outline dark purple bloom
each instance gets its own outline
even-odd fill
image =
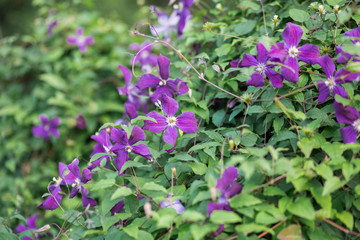
[[[168,196],[169,201],[163,200],[160,204],[160,208],[171,208],[175,209],[178,215],[182,214],[185,211],[185,207],[183,206],[179,200],[175,200],[171,201],[170,196]]]
[[[145,140],[145,135],[143,130],[139,126],[134,126],[131,133],[130,138],[128,138],[127,133],[123,130],[121,130],[115,127],[111,129],[111,140],[116,143],[111,149],[116,155],[115,163],[120,176],[122,166],[129,158],[129,153],[134,153],[138,155],[142,156],[150,160],[151,155],[149,150],[147,146],[143,144],[139,144],[135,145],[137,142]]]
[[[281,72],[285,80],[296,83],[299,78],[299,64],[297,58],[306,63],[311,64],[316,64],[318,58],[320,54],[319,48],[317,46],[310,44],[306,44],[298,48],[303,32],[303,30],[297,25],[288,22],[287,25],[282,34],[285,44],[281,43],[276,44],[276,46],[273,46],[269,54],[270,57],[279,59],[281,61],[286,65],[291,68],[283,67],[281,68]]]
[[[40,214],[36,214],[26,219],[26,226],[22,224],[18,225],[15,230],[15,233],[19,233],[34,229],[37,229],[36,222],[39,215]],[[32,240],[32,238],[27,236],[26,236],[21,239],[23,240]]]
[[[58,22],[59,21],[55,20],[53,21],[48,25],[48,29],[47,34],[48,36],[52,36],[53,32],[53,29],[56,25],[57,27]]]
[[[81,175],[78,164],[79,166],[79,159],[75,158],[72,163],[68,165],[68,169],[70,170],[70,173],[66,175],[64,181],[65,179],[66,184],[70,184],[72,186],[72,190],[69,197],[72,198],[81,190],[82,196],[82,202],[84,207],[88,206],[93,207],[97,205],[97,202],[93,199],[89,197],[88,196],[88,190],[84,187],[84,183],[85,184],[91,180],[92,171],[87,168],[84,168]]]
[[[338,63],[347,63],[351,58],[359,56],[357,55],[353,55],[349,53],[343,51],[343,50],[342,46],[337,46],[335,47],[336,49],[336,55],[340,55],[337,60]],[[360,61],[360,60],[356,59],[354,59],[352,60],[357,62]]]
[[[50,138],[50,134],[52,134],[55,138],[59,137],[58,126],[60,123],[60,119],[57,117],[53,118],[55,119],[50,120],[44,115],[40,115],[39,118],[42,123],[41,125],[34,126],[32,130],[33,135],[36,137],[40,137],[46,139],[44,140],[48,140]]]
[[[140,45],[136,43],[130,45],[128,49],[135,50],[137,54],[138,55],[135,55],[131,62],[131,64],[135,64],[139,62],[140,62],[141,66],[141,70],[149,73],[157,64],[157,57],[156,55],[151,53],[152,45],[147,41],[146,41]],[[140,53],[138,52],[141,51]]]
[[[86,120],[83,114],[78,114],[76,118],[76,127],[80,129],[85,129],[87,125],[86,122]]]
[[[178,134],[177,127],[181,130],[186,133],[194,133],[198,131],[197,121],[193,112],[185,112],[176,117],[174,116],[178,109],[178,104],[175,100],[170,97],[166,95],[161,95],[159,99],[161,103],[163,112],[165,113],[166,117],[160,114],[155,111],[153,111],[146,115],[146,116],[154,118],[157,121],[155,122],[145,119],[143,129],[146,130],[157,133],[159,133],[165,130],[165,133],[163,137],[163,140],[174,147],[170,151],[170,153],[174,149],[176,141]]]
[[[192,6],[194,1],[192,0],[180,0],[180,12],[178,13],[179,17],[178,30],[178,35],[179,37],[182,36],[184,27],[185,27],[186,23],[191,17],[189,8]]]
[[[267,64],[268,59],[269,61],[268,53],[267,49],[265,47],[262,43],[258,43],[257,45],[257,49],[258,55],[257,59],[253,56],[245,54],[244,55],[242,60],[240,64],[240,67],[246,67],[255,66],[255,71],[247,82],[247,85],[258,87],[264,86],[264,74],[267,76],[275,88],[279,88],[283,86],[283,77],[278,73],[274,70],[270,68],[274,65],[271,65]]]
[[[353,38],[353,40],[350,40],[358,47],[360,47],[360,26],[359,24],[358,28],[353,29],[344,33],[347,36]]]
[[[121,211],[125,204],[124,205],[124,201],[120,201],[114,205],[111,209],[110,211],[112,216],[116,214],[114,213],[119,213]]]
[[[87,45],[91,45],[94,44],[94,38],[91,36],[84,36],[83,34],[83,30],[82,28],[78,28],[77,30],[77,34],[76,36],[72,36],[67,38],[67,42],[71,45],[76,45],[78,46],[80,51],[83,52],[85,52],[87,49]]]
[[[343,127],[340,131],[342,138],[344,143],[355,143],[358,135],[360,132],[360,116],[359,112],[355,107],[349,106],[343,106],[343,104],[336,102],[334,104],[336,118],[339,123],[342,124],[347,124],[351,126],[349,126]]]
[[[64,180],[65,180],[64,175],[66,169],[67,171],[68,167],[68,166],[60,162],[59,161],[58,169],[59,173],[59,177],[57,178],[54,177],[53,180],[54,184],[50,185],[48,189],[51,193],[42,203],[37,206],[39,207],[43,207],[46,209],[50,210],[54,210],[58,208],[60,203],[62,199],[61,187],[59,186],[67,184]]]
[[[159,69],[159,74],[161,79],[151,74],[145,74],[141,76],[138,82],[138,85],[141,90],[148,88],[156,88],[155,92],[151,96],[151,100],[155,103],[160,95],[164,94],[170,97],[175,93],[180,95],[184,94],[189,91],[187,84],[178,78],[174,80],[168,80],[170,74],[169,72],[170,60],[166,57],[161,55],[157,58]]]
[[[170,38],[171,34],[172,31],[177,29],[178,25],[180,19],[178,10],[174,10],[172,14],[169,16],[165,13],[159,12],[154,6],[153,9],[158,16],[158,21],[159,25],[153,26],[154,27],[150,29],[153,35],[165,35],[165,38]]]
[[[99,133],[97,133],[94,135],[92,135],[91,139],[95,140],[97,143],[94,147],[92,154],[89,156],[91,157],[97,153],[111,153],[111,149],[113,146],[110,140],[110,135],[111,127],[110,127],[102,129]],[[100,165],[101,161],[105,158],[107,162],[111,160],[109,156],[104,156],[100,158],[91,163],[91,165],[87,168],[91,170],[95,168]]]

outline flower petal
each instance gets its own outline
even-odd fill
[[[230,184],[231,185],[238,176],[238,172],[237,168],[233,166],[228,166],[230,167],[226,168],[221,177],[217,179],[217,183],[216,188],[223,194]]]
[[[186,83],[181,80],[181,79],[178,78],[174,80],[168,80],[166,84],[170,88],[179,95],[181,95],[187,93],[189,89]]]
[[[93,207],[97,205],[97,202],[93,199],[89,197],[88,196],[88,191],[85,187],[81,186],[82,198],[82,202],[84,207],[88,207],[86,206],[90,205],[90,207]]]
[[[344,143],[355,143],[357,138],[357,133],[356,129],[352,126],[349,126],[342,128],[340,131],[342,138]]]
[[[149,159],[150,160],[151,153],[150,152],[148,148],[145,144],[138,144],[140,145],[136,145],[132,146],[132,152],[134,153],[142,156]]]
[[[258,62],[254,56],[246,54],[244,54],[242,59],[239,65],[239,67],[244,67],[257,66],[258,64]]]
[[[51,195],[46,198],[42,203],[37,206],[39,207],[43,207],[46,209],[50,210],[54,210],[58,208],[60,203],[62,199],[62,194],[60,193],[61,191],[60,185],[59,185],[52,191]]]
[[[172,97],[173,94],[172,89],[165,85],[166,86],[161,86],[157,87],[156,91],[152,94],[150,98],[153,103],[155,103],[160,99],[158,98],[162,95],[166,95],[170,97]]]
[[[79,161],[76,157],[68,166],[68,168],[70,171],[75,177],[80,179],[81,177],[80,170],[78,164],[79,166]]]
[[[311,44],[306,44],[304,45],[298,49],[300,52],[298,56],[299,59],[304,62],[310,64],[316,64],[320,55],[319,47]]]
[[[336,102],[334,102],[335,114],[337,121],[342,124],[351,124],[360,118],[358,110],[354,107],[350,106],[344,106],[343,104]]]
[[[264,79],[263,75],[258,72],[254,72],[251,76],[251,78],[245,83],[250,86],[260,87],[264,86]]]
[[[335,95],[339,95],[344,98],[348,98],[348,95],[345,89],[339,86],[334,86],[333,90],[333,94],[335,98]]]
[[[166,130],[164,135],[163,140],[167,143],[173,146],[174,148],[175,146],[176,141],[178,134],[178,132],[176,128],[171,126],[169,126]]]
[[[257,61],[260,63],[264,63],[264,65],[267,61],[268,55],[268,51],[265,47],[260,41],[257,45],[257,50],[258,56]]]
[[[282,35],[285,42],[289,48],[292,47],[297,47],[301,39],[303,32],[302,28],[297,25],[290,22],[289,23],[288,21],[287,26],[284,30]]]
[[[32,129],[32,134],[36,137],[41,137],[45,139],[46,140],[50,139],[49,138],[48,134],[43,127],[44,126],[38,125],[40,126],[34,126]]]
[[[87,36],[85,39],[85,43],[89,45],[95,44],[94,43],[94,38],[91,36]]]
[[[129,85],[131,83],[132,75],[131,71],[129,69],[122,65],[119,65],[118,67],[121,71],[123,75],[126,85]]]
[[[82,36],[83,34],[83,28],[78,28],[76,32],[78,36]]]
[[[146,130],[156,133],[159,133],[163,131],[168,125],[167,121],[166,123],[166,118],[162,115],[154,111],[152,111],[145,116],[150,117],[151,117],[155,119],[157,121],[155,122],[149,120],[145,120],[144,123],[143,129]]]
[[[318,59],[318,63],[323,69],[327,78],[329,78],[333,77],[335,69],[335,65],[332,59],[326,53],[326,55],[321,57]]]
[[[275,70],[268,68],[265,70],[265,74],[271,82],[274,87],[277,88],[281,88],[283,85],[283,76],[275,71]]]
[[[128,138],[126,132],[115,127],[114,126],[111,130],[111,140],[114,142],[118,143],[120,145],[124,146],[128,144]]]
[[[165,114],[170,117],[174,116],[177,111],[179,106],[176,100],[166,95],[161,95],[159,98],[159,99],[161,102],[162,108]]]
[[[166,57],[160,54],[160,55],[157,60],[158,61],[159,71],[160,76],[163,80],[167,80],[169,77],[169,68],[170,60]]]
[[[149,87],[157,87],[159,84],[161,80],[157,77],[152,74],[143,74],[138,81],[138,88],[139,86],[140,90],[143,90]]]
[[[27,218],[26,222],[28,227],[32,229],[37,229],[36,222],[39,215],[40,214],[36,214],[32,216],[28,218]]]
[[[77,45],[77,38],[75,37],[67,37],[66,41],[67,41],[68,44],[73,45]]]
[[[121,151],[123,152],[119,152],[116,157],[114,161],[118,172],[119,176],[121,175],[121,171],[122,167],[124,164],[128,159],[128,153],[125,151]]]
[[[129,141],[128,141],[130,145],[133,145],[139,141],[141,141],[145,140],[145,134],[143,130],[138,126],[134,126],[130,136]]]
[[[297,59],[293,57],[290,57],[285,60],[284,64],[288,66],[294,70],[292,71],[291,69],[284,67],[281,68],[281,72],[285,80],[295,83],[298,81],[299,77],[299,64]]]
[[[318,102],[321,103],[325,101],[328,97],[330,95],[330,91],[328,86],[326,86],[326,84],[322,81],[317,81],[319,91]]]
[[[111,209],[110,211],[112,216],[116,213],[119,213],[121,211],[125,204],[124,205],[124,201],[120,201],[114,205]]]
[[[186,133],[194,133],[198,131],[197,119],[195,118],[194,113],[190,112],[184,112],[178,116],[176,122],[176,126],[181,130]]]
[[[289,50],[285,45],[284,43],[276,43],[276,45],[272,45],[269,53],[267,54],[271,57],[270,61],[278,61],[283,62],[285,59],[289,54]]]

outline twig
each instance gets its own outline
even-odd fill
[[[281,221],[276,224],[272,227],[270,228],[273,230],[279,226],[287,220],[288,219],[285,219]],[[263,237],[269,233],[269,231],[266,231],[258,235],[258,237],[259,239]]]
[[[360,237],[360,233],[354,232],[342,227],[339,225],[328,219],[324,219],[325,222],[335,227],[343,232],[347,234],[356,235],[354,236]]]
[[[264,25],[266,36],[268,36],[267,28],[266,27],[266,23],[265,12],[262,0],[259,0],[262,8],[263,17]]]

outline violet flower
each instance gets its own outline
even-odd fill
[[[155,122],[145,119],[143,129],[156,133],[159,133],[165,130],[163,140],[167,143],[173,146],[173,148],[167,152],[171,152],[174,150],[176,141],[178,134],[176,127],[182,131],[186,133],[194,133],[198,131],[197,121],[193,112],[185,112],[176,117],[175,118],[175,114],[179,108],[178,104],[175,100],[170,97],[166,95],[161,95],[159,99],[161,103],[163,112],[165,113],[166,117],[160,114],[155,111],[153,111],[146,115],[146,116],[154,118],[157,121]]]
[[[165,13],[159,12],[154,6],[153,9],[158,16],[158,21],[159,25],[154,25],[151,29],[152,34],[155,35],[164,35],[166,39],[167,38],[170,38],[171,34],[172,31],[177,29],[180,19],[178,10],[174,10],[172,14],[169,16]]]
[[[40,125],[34,126],[32,129],[32,134],[36,137],[44,138],[45,140],[49,140],[50,136],[50,134],[54,136],[55,138],[59,137],[58,126],[60,123],[60,119],[57,117],[53,118],[55,119],[50,120],[43,114],[39,116],[39,118],[42,124]]]
[[[91,180],[91,176],[92,174],[91,170],[87,169],[88,168],[83,169],[82,174],[80,173],[79,164],[79,159],[75,158],[72,163],[68,165],[68,169],[70,170],[70,173],[65,176],[66,185],[67,184],[71,184],[72,188],[72,190],[69,197],[72,198],[81,190],[82,196],[82,202],[84,207],[88,206],[93,207],[97,205],[97,202],[93,199],[89,197],[88,196],[88,190],[84,187],[84,183],[85,184]]]
[[[191,17],[189,7],[191,7],[193,4],[194,0],[180,0],[180,12],[178,13],[179,17],[178,29],[178,37],[182,36],[184,27],[185,27],[186,23]]]
[[[116,143],[111,149],[116,155],[115,163],[120,176],[122,166],[129,158],[129,153],[134,153],[138,155],[142,156],[150,160],[150,155],[151,156],[150,152],[148,148],[145,144],[139,144],[135,145],[137,142],[145,140],[145,135],[143,130],[139,126],[134,126],[131,133],[129,139],[126,132],[115,127],[111,131],[111,140]]]
[[[58,208],[60,203],[62,199],[61,185],[63,185],[68,184],[64,181],[64,177],[65,169],[66,171],[69,167],[61,162],[59,162],[58,169],[59,173],[59,177],[57,178],[54,177],[53,180],[54,184],[50,185],[48,189],[51,193],[42,203],[37,206],[39,207],[43,207],[48,210],[54,210]]]
[[[182,214],[185,210],[185,208],[181,203],[179,200],[172,200],[171,202],[170,196],[167,196],[167,197],[169,200],[170,201],[164,200],[160,203],[160,208],[174,208],[178,215]]]
[[[87,125],[86,123],[86,119],[83,114],[78,114],[76,118],[76,127],[80,129],[85,129]]]
[[[83,34],[83,30],[82,28],[78,28],[76,32],[77,34],[76,36],[72,36],[67,38],[67,42],[71,45],[77,45],[79,49],[81,52],[85,52],[87,49],[87,45],[90,45],[94,44],[94,38],[91,36],[84,36]]]
[[[164,94],[170,97],[175,93],[180,95],[184,94],[189,91],[187,84],[178,78],[174,80],[168,80],[170,74],[169,71],[170,60],[167,57],[160,55],[157,60],[158,61],[159,71],[160,78],[151,74],[145,74],[141,76],[138,82],[138,85],[141,90],[148,88],[156,88],[155,92],[150,96],[153,103],[155,103],[160,95]]]
[[[319,89],[319,93],[318,100],[319,103],[323,102],[327,99],[330,94],[331,89],[334,95],[339,95],[345,98],[348,98],[348,95],[345,89],[338,85],[347,82],[351,82],[355,80],[359,74],[349,72],[341,69],[334,74],[335,70],[335,65],[332,59],[327,55],[326,55],[318,59],[318,64],[324,69],[327,79],[324,81],[317,81]]]
[[[316,64],[318,58],[320,54],[319,48],[317,46],[310,44],[306,44],[298,48],[303,32],[303,30],[299,26],[289,22],[288,21],[287,26],[284,30],[282,35],[285,42],[285,44],[281,43],[276,44],[276,46],[272,46],[269,56],[273,58],[277,58],[281,60],[287,66],[291,68],[283,67],[281,68],[281,72],[285,80],[295,83],[299,80],[299,66],[298,59],[306,63],[311,64]]]
[[[353,55],[349,53],[343,51],[343,50],[342,46],[335,46],[336,50],[336,55],[340,55],[340,56],[337,60],[338,63],[347,63],[351,58],[356,57],[360,57],[357,55]],[[349,37],[353,38],[355,39],[351,40],[354,44],[356,46],[360,47],[360,24],[359,27],[346,32],[345,31],[345,35]],[[355,59],[352,61],[358,62],[360,61],[359,59]]]
[[[40,214],[34,214],[34,215],[26,219],[26,226],[22,224],[18,225],[15,230],[15,233],[19,233],[24,232],[29,230],[33,230],[37,229],[36,222],[39,215]],[[32,238],[27,236],[26,236],[21,239],[23,240],[32,240]]]
[[[95,140],[97,143],[94,147],[92,154],[89,156],[91,157],[97,153],[111,153],[111,149],[113,145],[110,140],[110,135],[111,127],[110,127],[102,129],[99,133],[97,133],[94,135],[92,135],[91,139]],[[109,156],[103,156],[91,163],[89,167],[87,168],[91,170],[99,166],[100,166],[101,161],[105,158],[107,162],[111,160]]]
[[[353,38],[353,40],[351,40],[354,44],[355,45],[358,47],[360,47],[360,26],[359,24],[358,28],[353,29],[344,33],[347,36]]]
[[[139,61],[141,65],[141,70],[147,72],[147,73],[151,72],[153,67],[157,66],[157,57],[156,55],[151,53],[152,46],[147,40],[140,45],[136,43],[131,44],[128,49],[135,50],[137,54],[138,55],[135,55],[131,61],[131,64],[137,64]],[[140,53],[138,52],[141,51]]]
[[[240,64],[240,67],[246,67],[255,66],[255,71],[247,82],[246,84],[252,86],[259,87],[264,86],[264,74],[267,76],[275,88],[281,88],[283,85],[283,77],[278,73],[274,70],[270,68],[274,65],[272,65],[266,64],[269,59],[267,50],[263,44],[259,42],[256,47],[257,47],[258,56],[256,60],[255,57],[250,55],[244,54],[243,58]]]
[[[119,213],[121,211],[125,204],[123,200],[120,201],[113,206],[110,211],[111,212],[111,216],[113,216],[116,214],[114,213]]]
[[[358,135],[360,132],[360,116],[359,112],[355,107],[349,106],[343,106],[343,104],[336,102],[334,104],[336,118],[339,123],[342,124],[347,124],[351,126],[349,126],[343,127],[340,131],[342,138],[344,143],[355,143]]]
[[[48,26],[47,34],[48,36],[52,36],[53,32],[53,29],[56,25],[57,27],[58,22],[59,21],[55,20],[51,22]]]

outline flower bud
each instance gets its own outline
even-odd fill
[[[214,201],[215,203],[216,199],[216,188],[214,187],[213,186],[210,190],[211,197],[212,201]]]
[[[189,98],[193,97],[192,96],[192,91],[189,87],[188,94]]]
[[[176,172],[176,168],[175,167],[171,167],[171,171],[174,178],[176,178],[177,174]]]
[[[229,145],[232,152],[234,149],[234,140],[232,139],[229,140]]]
[[[51,227],[49,226],[51,225],[47,224],[42,227],[36,230],[35,233],[39,233],[48,231]]]
[[[151,216],[152,207],[150,202],[146,202],[144,205],[144,209],[145,215],[147,216],[148,220]]]
[[[250,94],[248,93],[246,93],[242,96],[244,100],[244,102],[249,103],[252,101],[252,98]]]
[[[334,8],[334,13],[337,14],[339,13],[339,5],[335,5]]]
[[[274,24],[278,23],[278,15],[274,15],[272,21],[273,19]]]

